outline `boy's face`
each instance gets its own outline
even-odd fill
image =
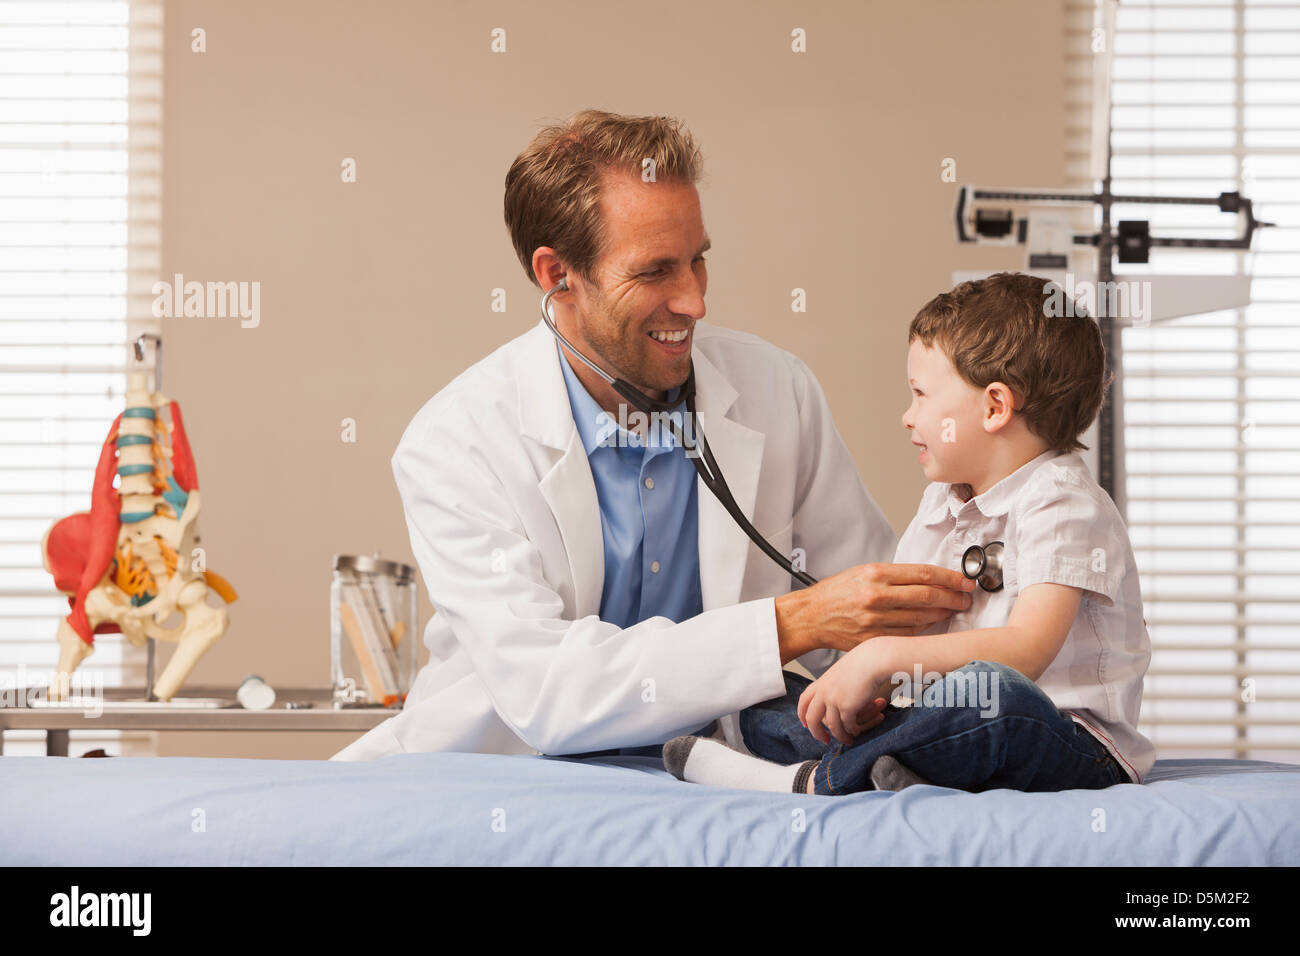
[[[929,481],[958,483],[967,482],[976,474],[985,455],[989,436],[982,426],[984,390],[976,388],[961,378],[947,357],[940,349],[923,345],[919,340],[912,340],[908,350],[907,372],[912,401],[902,418],[902,424],[909,430],[911,442],[919,447],[919,461]]]

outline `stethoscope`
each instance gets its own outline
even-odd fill
[[[812,587],[818,579],[793,567],[791,562],[758,533],[735,502],[728,485],[710,450],[695,410],[695,384],[693,359],[686,379],[675,402],[651,400],[633,385],[611,376],[584,355],[559,332],[548,311],[548,304],[553,295],[568,288],[566,276],[541,297],[541,311],[544,322],[560,343],[611,386],[616,392],[647,416],[658,413],[685,450],[690,451],[699,450],[698,454],[688,455],[701,479],[747,536],[778,565],[806,586]],[[687,445],[681,429],[667,413],[684,401],[693,426],[692,432],[698,439],[693,445]]]
[[[975,580],[985,592],[995,592],[1003,588],[1003,560],[1006,546],[1000,541],[994,541],[984,546],[973,545],[966,549],[962,557],[961,568],[965,577]]]

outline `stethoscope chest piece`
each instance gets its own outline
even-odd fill
[[[987,592],[995,592],[1003,588],[1003,559],[1005,547],[1002,541],[994,541],[985,546],[973,545],[966,549],[962,558],[962,571],[965,577],[976,580],[980,587]]]

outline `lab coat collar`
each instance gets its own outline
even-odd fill
[[[554,336],[540,317],[536,326],[522,338],[520,360],[516,365],[519,386],[517,411],[522,434],[561,453],[549,472],[542,477],[539,487],[553,513],[563,539],[575,585],[574,604],[578,617],[599,614],[604,572],[603,538],[597,493],[586,450],[573,417]],[[746,518],[752,521],[766,435],[726,417],[737,401],[738,392],[695,343],[692,350],[697,387],[696,406],[708,446],[726,477],[735,502]],[[752,543],[697,476],[699,552],[708,558],[700,561],[701,588],[704,610],[739,604]]]
[[[969,505],[973,504],[985,517],[1003,516],[1008,512],[1015,497],[1039,465],[1060,456],[1063,452],[1049,449],[1022,465],[1012,473],[1004,477],[980,495],[970,498],[971,486],[965,483],[948,483],[939,501],[922,520],[927,527],[940,524],[951,516],[955,518]]]

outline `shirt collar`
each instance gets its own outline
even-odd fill
[[[557,340],[554,345],[559,353],[559,363],[563,374],[575,424],[585,451],[589,457],[595,449],[613,443],[611,436],[623,431],[625,443],[640,448],[643,443],[641,437],[619,427],[617,420],[603,409],[599,405],[579,379],[563,353],[562,347]],[[669,448],[675,447],[675,440],[668,428],[660,429],[661,441]],[[680,393],[680,386],[669,391],[665,400],[674,401]]]
[[[950,516],[957,517],[964,508],[973,503],[980,513],[987,517],[1001,516],[1008,512],[1015,497],[1038,466],[1065,453],[1049,449],[1021,466],[1017,470],[1001,479],[983,493],[973,498],[967,498],[972,490],[969,484],[946,483],[939,500],[923,519],[926,526],[941,523]]]

